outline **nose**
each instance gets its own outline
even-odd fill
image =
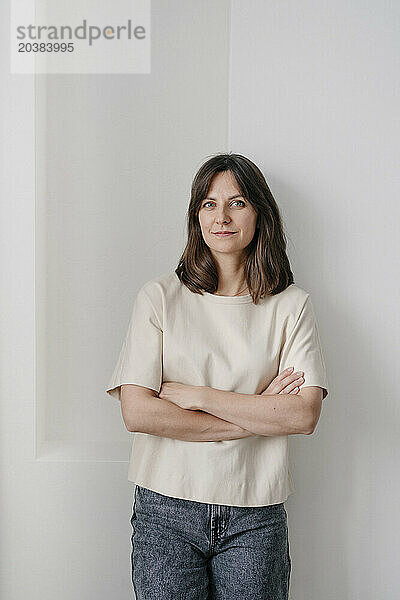
[[[224,208],[222,208],[218,210],[216,217],[216,223],[220,224],[229,222],[229,217],[226,213]]]

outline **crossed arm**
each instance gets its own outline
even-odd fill
[[[163,385],[160,395],[148,388],[131,384],[121,385],[121,410],[126,427],[129,431],[138,432],[188,441],[214,441],[229,440],[256,435],[270,435],[309,434],[314,431],[320,415],[322,400],[322,388],[315,386],[302,387],[299,394],[244,394],[226,391],[203,386],[190,386],[172,382]]]

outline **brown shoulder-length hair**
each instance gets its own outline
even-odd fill
[[[249,291],[255,304],[263,297],[281,292],[294,282],[293,276],[286,252],[286,239],[278,206],[260,169],[251,161],[243,155],[230,153],[221,153],[213,156],[203,163],[195,175],[192,184],[190,201],[187,213],[187,242],[175,272],[182,283],[192,292],[202,294],[203,290],[213,294],[218,288],[218,277],[217,268],[211,252],[202,235],[198,215],[202,202],[207,196],[212,179],[218,172],[229,171],[234,175],[241,194],[247,199],[257,212],[257,223],[253,238],[244,251],[244,270]]]

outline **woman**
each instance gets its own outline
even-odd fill
[[[118,361],[106,391],[120,400],[126,429],[135,433],[127,479],[136,483],[132,517],[132,583],[138,600],[266,599],[287,600],[291,568],[285,500],[295,490],[288,466],[288,434],[311,434],[319,418],[322,400],[328,393],[327,378],[314,311],[309,294],[293,282],[279,210],[261,171],[245,156],[230,153],[215,155],[205,162],[194,177],[188,211],[188,239],[177,269],[144,283],[136,297],[128,330]]]

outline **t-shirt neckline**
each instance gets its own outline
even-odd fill
[[[217,303],[226,304],[238,304],[249,303],[253,301],[250,293],[245,295],[235,296],[231,296],[217,295],[204,291],[203,290],[203,295],[206,299]]]
[[[239,296],[223,296],[213,294],[202,290],[202,293],[200,295],[208,301],[223,304],[243,304],[253,302],[252,297],[250,293],[245,295]],[[175,271],[172,272],[183,288],[189,291],[185,285],[181,282],[178,276]]]

